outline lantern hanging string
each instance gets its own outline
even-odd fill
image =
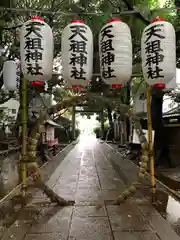
[[[97,15],[95,16],[107,15],[105,14],[109,15],[110,13],[98,12],[86,12],[74,13],[76,12],[71,13],[60,11],[55,12],[53,11],[36,9],[26,8],[16,8],[8,7],[10,8],[0,7],[0,11],[18,12],[23,12],[26,14],[27,12],[38,13],[38,14],[59,15],[73,16],[78,15]],[[144,8],[140,9],[128,10],[117,12],[111,13],[111,15],[111,16],[116,15],[126,15],[139,13],[143,13],[151,11],[155,11],[156,12],[161,11],[165,12],[170,11],[180,10],[180,8],[178,7],[173,7],[169,8],[165,7],[164,8],[160,8],[148,9],[149,8],[142,9]]]

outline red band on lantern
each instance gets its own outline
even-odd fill
[[[85,23],[81,20],[75,20],[75,19],[70,22],[74,23]]]
[[[156,18],[152,20],[152,23],[159,21],[164,21],[164,19],[159,17],[158,15]]]
[[[44,18],[42,18],[38,16],[32,16],[31,19],[34,20],[44,21]]]
[[[115,22],[120,22],[121,21],[120,18],[112,18],[112,19],[108,21],[108,23]]]

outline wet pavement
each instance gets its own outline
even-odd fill
[[[19,181],[18,172],[18,167],[19,157],[17,153],[13,154],[10,154],[10,155],[6,157],[0,156],[0,199],[11,190],[18,185]]]
[[[1,231],[0,239],[3,240],[11,239],[15,240],[122,240],[145,240],[167,240],[171,239],[176,240],[180,238],[174,231],[169,223],[155,209],[148,198],[144,196],[142,192],[138,192],[135,196],[119,206],[112,205],[113,201],[120,195],[125,187],[124,182],[125,177],[124,173],[120,174],[116,170],[109,160],[107,159],[114,156],[109,156],[105,150],[107,146],[98,142],[95,138],[89,136],[87,137],[82,137],[79,142],[74,148],[65,158],[50,177],[47,184],[52,187],[57,194],[69,200],[75,200],[75,206],[67,207],[63,207],[56,206],[48,202],[46,197],[42,193],[38,191],[35,195],[31,203],[18,215],[16,220],[12,226],[7,229]],[[131,169],[128,173],[130,180],[135,176]]]
[[[19,153],[15,152],[17,153],[11,153],[7,155],[9,156],[0,156],[0,199],[2,198],[12,190],[19,184],[19,176],[18,171],[19,165],[18,167],[19,161]],[[56,154],[66,148],[67,144],[60,144],[57,149]],[[54,159],[55,157],[49,151],[49,159]],[[38,163],[39,161],[39,165],[42,165],[43,163],[39,157]]]
[[[158,179],[156,179],[156,203],[154,206],[159,213],[169,222],[176,233],[180,236],[180,198],[168,191],[165,185],[172,189],[177,189],[176,193],[180,193],[179,188],[180,190],[180,185],[178,181],[179,175],[178,168],[174,169],[172,168],[170,169],[159,169],[158,174]],[[138,162],[134,161],[127,161],[127,156],[123,159],[119,159],[117,156],[121,155],[122,157],[120,149],[116,144],[111,144],[105,147],[107,159],[109,155],[108,152],[111,152],[109,160],[114,166],[119,173],[121,177],[127,185],[129,182],[129,178],[131,181],[135,180],[133,175],[133,179],[128,175],[129,169],[135,168],[132,172],[137,173],[137,169],[138,169],[136,165],[139,165],[139,158]],[[150,184],[150,176],[148,173],[141,187],[141,191],[147,199],[151,197]],[[126,164],[123,163],[126,161]],[[113,150],[113,155],[112,153]],[[118,163],[117,161],[118,158]]]

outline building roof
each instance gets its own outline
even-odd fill
[[[175,111],[176,112],[170,111],[169,111],[165,113],[163,113],[163,118],[169,118],[176,117],[180,117],[180,111],[178,108],[177,112]],[[140,114],[138,115],[140,118],[147,119],[147,115],[145,112],[144,114]]]
[[[62,126],[51,120],[47,120],[46,123],[46,124],[50,124],[49,125],[54,127],[57,128],[62,128]]]
[[[180,115],[180,106],[176,106],[178,107],[175,107],[168,111],[164,113],[163,114],[163,118],[174,117],[179,117]]]
[[[172,114],[176,113],[180,113],[180,106],[177,106],[173,108],[165,113],[165,114],[169,114],[174,113]]]
[[[58,124],[61,125],[65,126],[63,125],[71,125],[71,120],[69,120],[69,119],[62,116],[57,117],[54,121]]]

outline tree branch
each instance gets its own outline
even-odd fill
[[[151,22],[142,15],[142,14],[138,12],[134,14],[146,25],[150,24]],[[132,7],[129,2],[127,1],[129,0],[123,0],[123,1],[128,9],[129,10],[134,11],[133,5]]]
[[[118,9],[119,11],[120,13],[121,11],[121,10],[120,6],[116,6],[112,1],[113,0],[109,0],[110,3],[113,7]]]
[[[1,73],[0,78],[0,90],[2,87],[4,82],[3,81],[3,74],[1,72],[0,75]]]

